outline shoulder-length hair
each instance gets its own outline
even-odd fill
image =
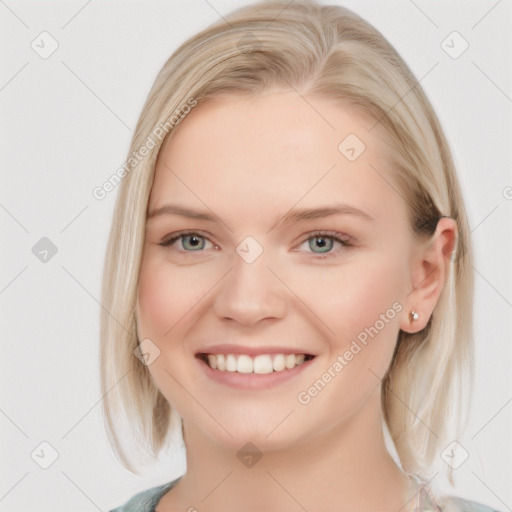
[[[138,121],[120,183],[106,255],[103,278],[101,322],[101,384],[104,395],[103,412],[109,439],[115,452],[125,466],[135,472],[121,441],[121,418],[137,431],[134,440],[143,451],[158,455],[169,438],[172,409],[152,380],[148,369],[134,354],[138,344],[135,312],[148,202],[159,152],[189,110],[221,94],[256,95],[274,88],[292,89],[300,93],[336,99],[372,118],[391,146],[390,156],[398,190],[407,203],[411,232],[419,238],[432,236],[439,217],[451,216],[459,227],[457,248],[451,260],[447,281],[427,326],[418,333],[399,332],[394,357],[382,385],[382,412],[404,470],[418,474],[424,473],[437,454],[446,432],[449,416],[455,416],[464,396],[461,392],[472,373],[472,311],[473,289],[472,258],[467,217],[449,146],[434,110],[416,78],[397,52],[380,32],[353,12],[341,6],[322,6],[314,0],[276,1],[261,2],[240,8],[183,43],[163,65],[151,89]]]

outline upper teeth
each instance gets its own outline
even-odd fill
[[[225,355],[223,354],[208,354],[208,362],[210,367],[217,370],[244,373],[268,374],[274,371],[278,372],[287,369],[291,369],[303,363],[305,359],[305,354],[280,354],[270,355],[264,354],[253,357],[245,354],[236,355],[230,354]]]

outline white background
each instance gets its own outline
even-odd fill
[[[92,196],[92,188],[102,184],[124,162],[133,130],[149,88],[162,65],[179,43],[236,7],[250,2],[229,0],[155,1],[1,1],[0,6],[1,59],[0,74],[1,163],[0,220],[3,232],[0,272],[0,306],[2,313],[2,342],[0,408],[1,456],[0,511],[106,511],[123,503],[137,491],[171,480],[184,471],[183,452],[144,469],[144,476],[133,476],[115,461],[108,445],[101,420],[98,361],[101,272],[116,192],[99,201]],[[512,295],[511,264],[512,170],[511,2],[507,0],[451,1],[404,0],[382,1],[348,1],[342,2],[376,26],[397,49],[416,74],[437,111],[449,139],[468,206],[476,253],[476,368],[475,395],[468,429],[462,442],[471,456],[455,473],[456,486],[452,493],[491,505],[503,512],[512,509],[512,423],[511,342]],[[60,46],[47,60],[40,57],[30,46],[43,30],[49,32]],[[455,60],[449,57],[440,44],[454,30],[470,44],[468,50]],[[47,469],[40,468],[29,455],[45,440],[58,452],[58,459]],[[31,248],[45,235],[57,246],[58,253],[45,264],[35,257]],[[48,448],[39,452],[41,461],[51,452]]]

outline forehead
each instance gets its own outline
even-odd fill
[[[327,98],[303,96],[294,91],[273,91],[255,97],[223,96],[198,106],[187,115],[159,155],[149,208],[159,206],[166,201],[177,199],[199,206],[210,203],[220,209],[220,201],[241,213],[256,208],[260,214],[263,208],[280,206],[291,208],[299,199],[302,207],[317,205],[319,201],[347,199],[346,195],[372,209],[372,203],[400,199],[386,180],[392,179],[387,157],[389,149],[378,129],[370,130],[375,121],[340,103]]]

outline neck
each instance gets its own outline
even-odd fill
[[[203,512],[218,510],[229,512],[243,510],[248,512],[294,510],[317,510],[330,508],[337,511],[407,510],[406,504],[410,499],[408,478],[395,463],[386,448],[382,432],[380,402],[377,394],[356,416],[340,425],[322,432],[302,443],[298,442],[278,450],[265,451],[255,464],[248,457],[243,464],[237,456],[237,450],[228,449],[214,442],[200,431],[185,424],[187,448],[187,471],[170,494],[162,499],[162,505],[174,503],[182,510],[199,510]],[[170,506],[159,511],[175,510]]]

